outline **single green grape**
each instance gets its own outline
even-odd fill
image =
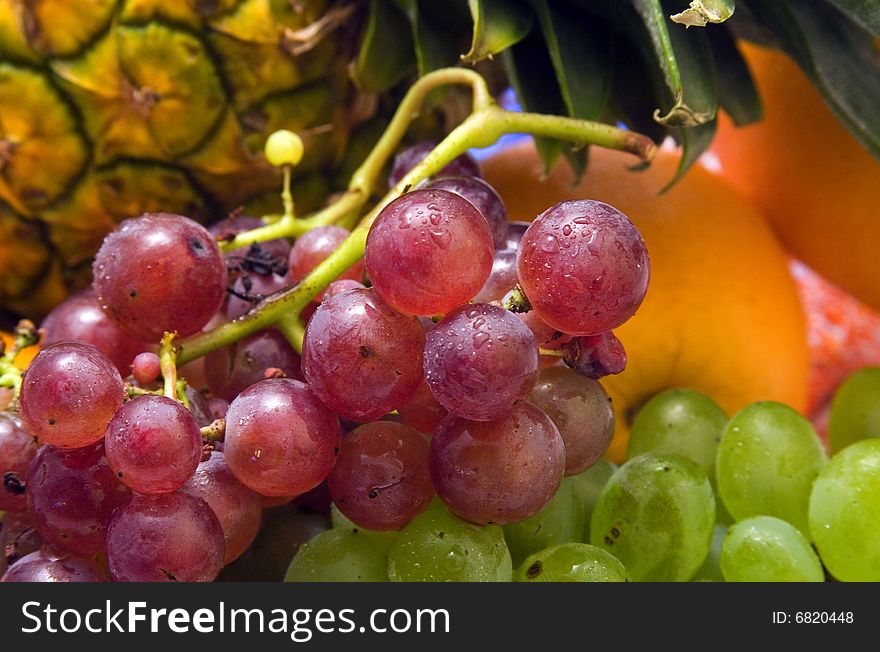
[[[880,438],[880,367],[865,368],[850,375],[840,386],[835,393],[832,402],[828,430],[828,440],[832,454],[859,440],[867,438]]]
[[[880,582],[880,439],[872,438],[854,443],[836,454],[819,474],[813,487],[809,505],[809,517],[810,531],[821,558],[830,573],[840,581]]]
[[[398,534],[397,530],[380,531],[368,530],[357,525],[349,519],[331,502],[331,508],[330,517],[333,528],[342,529],[346,529],[358,532],[367,538],[371,539],[377,545],[387,550],[396,538]]]
[[[282,129],[274,132],[268,137],[264,147],[264,152],[269,163],[274,166],[278,167],[286,164],[293,165],[297,165],[302,159],[304,152],[304,145],[302,140],[299,135],[291,131]]]
[[[602,490],[618,468],[615,464],[603,458],[588,469],[579,474],[565,478],[563,484],[570,483],[574,503],[580,513],[576,518],[576,522],[583,524],[580,534],[572,540],[589,543],[591,518],[595,505]]]
[[[722,435],[716,458],[716,479],[720,497],[731,516],[737,521],[756,515],[774,516],[789,522],[803,533],[808,533],[807,511],[812,483],[826,462],[824,448],[810,422],[793,409],[781,403],[765,401],[752,404],[744,408],[729,421]]]
[[[717,446],[728,417],[713,399],[706,395],[690,389],[674,388],[657,394],[644,405],[636,416],[630,431],[628,443],[628,457],[631,458],[650,451],[682,454],[701,465],[714,485],[715,461]]]
[[[512,580],[512,565],[511,558],[501,527],[496,525],[478,526],[467,523],[450,514],[444,506],[435,502],[430,508],[403,527],[388,553],[388,573],[391,581],[408,582],[430,582],[447,581],[470,582],[506,582]]]
[[[553,545],[578,541],[583,530],[583,517],[581,509],[575,503],[572,484],[569,478],[564,478],[560,488],[550,502],[536,514],[522,521],[503,526],[504,535],[514,564],[519,566],[528,555]]]
[[[550,547],[530,555],[515,572],[514,581],[521,582],[629,582],[630,578],[623,564],[611,554],[600,548],[584,543],[567,543]]]
[[[591,543],[608,551],[621,561],[634,581],[688,581],[698,570],[708,554],[715,520],[715,501],[712,489],[705,472],[697,463],[678,454],[647,453],[627,461],[609,481],[600,495],[592,515],[591,530]]]
[[[725,537],[728,531],[728,525],[721,523],[716,522],[713,532],[709,551],[702,565],[691,579],[694,582],[724,582],[725,580],[721,569],[720,560],[722,545]],[[720,506],[716,502],[716,508]]]
[[[723,576],[727,582],[824,582],[824,572],[820,561],[806,537],[788,522],[769,516],[757,516],[740,521],[730,528],[723,542],[720,560]]]
[[[288,568],[285,578],[286,582],[387,582],[387,552],[368,537],[354,530],[333,528],[320,534],[301,546]]]

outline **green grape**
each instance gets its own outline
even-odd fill
[[[591,530],[591,543],[611,553],[621,561],[634,581],[688,581],[703,563],[709,550],[715,518],[715,501],[711,486],[703,469],[692,460],[676,454],[647,453],[627,461],[609,481],[601,493],[592,515]]]
[[[725,537],[728,531],[728,525],[716,522],[712,536],[709,552],[705,560],[702,565],[691,579],[694,582],[724,582],[725,580],[721,569],[720,560],[722,545]],[[716,509],[721,506],[716,503]]]
[[[849,376],[836,391],[832,401],[828,431],[828,440],[832,454],[859,440],[867,438],[880,438],[880,366],[860,370]]]
[[[396,530],[382,531],[369,530],[361,527],[355,524],[349,519],[331,502],[331,510],[330,515],[332,527],[336,529],[346,529],[361,533],[365,537],[370,539],[379,546],[387,550],[396,538],[398,533]]]
[[[688,389],[675,388],[667,390],[656,395],[645,404],[635,417],[628,440],[628,457],[631,458],[650,451],[680,454],[691,459],[701,465],[714,486],[715,459],[718,442],[727,420],[727,415],[710,396]]]
[[[301,546],[288,569],[284,581],[291,582],[387,582],[387,551],[362,533],[347,529],[331,529],[320,534]]]
[[[565,478],[563,485],[567,482],[571,485],[571,489],[574,502],[580,513],[575,522],[583,523],[581,534],[575,537],[575,541],[589,542],[591,517],[600,493],[617,469],[616,465],[603,458],[588,469],[579,474]]]
[[[402,528],[398,537],[389,550],[388,572],[391,581],[410,582],[456,581],[461,582],[512,581],[512,562],[501,527],[496,525],[478,526],[467,523],[450,514],[442,505],[435,504]]]
[[[731,527],[723,542],[720,560],[723,576],[727,582],[824,582],[824,573],[822,565],[812,547],[804,535],[789,523],[778,518],[767,516],[758,516],[740,521]]]
[[[781,403],[766,401],[751,404],[743,409],[728,422],[719,444],[716,461],[716,479],[720,497],[731,516],[737,521],[756,515],[775,516],[787,521],[804,533],[808,532],[807,511],[812,483],[827,461],[822,444],[810,422],[793,409]]]
[[[836,454],[818,476],[813,487],[809,505],[810,531],[821,558],[830,573],[840,581],[880,582],[880,439],[870,438],[853,444]]]
[[[567,543],[549,547],[528,557],[515,573],[513,581],[524,582],[629,582],[630,578],[623,564],[611,554],[600,548],[584,543]]]
[[[503,526],[504,534],[514,565],[520,564],[528,555],[553,545],[571,542],[579,540],[583,529],[583,517],[581,509],[575,502],[573,494],[573,486],[569,478],[564,478],[559,490],[547,505],[536,514],[524,520]]]

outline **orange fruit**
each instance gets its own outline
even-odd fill
[[[508,149],[484,163],[485,177],[501,192],[513,220],[529,220],[560,200],[588,198],[604,201],[623,211],[639,228],[647,244],[651,261],[651,279],[646,299],[633,318],[615,331],[626,347],[628,362],[625,372],[602,380],[613,400],[618,417],[617,431],[608,456],[618,461],[624,458],[629,422],[637,409],[654,394],[671,387],[687,387],[709,394],[730,414],[756,400],[777,400],[803,410],[807,395],[809,357],[805,333],[805,321],[786,255],[761,215],[723,180],[697,165],[683,180],[663,196],[656,193],[672,177],[678,157],[662,150],[647,172],[627,172],[633,158],[609,150],[592,149],[588,174],[574,187],[568,170],[561,165],[542,183],[540,162],[530,141]]]
[[[16,367],[23,370],[27,368],[30,363],[40,350],[39,345],[35,345],[26,347],[19,351],[15,358],[14,363]],[[14,339],[13,335],[4,331],[0,331],[0,336],[5,346],[4,350],[8,350],[14,343]]]
[[[739,189],[763,211],[782,242],[791,252],[825,277],[875,308],[880,308],[880,273],[877,268],[877,247],[880,242],[880,163],[849,134],[826,106],[807,78],[792,60],[780,52],[742,43],[742,49],[752,69],[763,102],[765,117],[760,123],[736,129],[725,115],[720,117],[718,134],[712,147],[720,162],[722,175]]]

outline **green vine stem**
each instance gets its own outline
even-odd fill
[[[177,355],[174,342],[175,334],[166,332],[161,341],[159,353],[161,374],[163,378],[164,386],[163,392],[164,396],[173,400],[178,400]]]
[[[366,215],[345,241],[298,284],[268,297],[243,316],[207,332],[191,337],[179,343],[178,362],[184,364],[262,329],[299,315],[300,311],[331,282],[363,256],[367,235],[374,220],[382,209],[406,190],[438,172],[451,161],[472,147],[487,147],[507,133],[526,133],[584,144],[591,144],[632,153],[643,160],[651,160],[656,150],[656,144],[644,135],[599,123],[557,116],[507,111],[497,106],[489,95],[483,79],[473,71],[455,68],[437,71],[425,76],[411,88],[376,147],[361,167],[353,175],[349,190],[335,204],[307,219],[298,220],[297,224],[316,219],[340,218],[363,206],[385,162],[400,142],[416,109],[427,92],[437,86],[450,83],[469,83],[474,90],[474,111],[386,194]],[[301,349],[301,334],[292,330],[286,321],[286,334],[297,348]],[[282,226],[283,220],[251,232],[264,235],[268,229]],[[227,248],[243,247],[244,241],[237,238],[227,243]],[[285,237],[291,234],[278,228],[271,237]]]

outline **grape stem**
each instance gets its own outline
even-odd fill
[[[333,223],[361,210],[375,187],[385,163],[398,146],[426,94],[438,86],[455,83],[470,85],[473,92],[473,112],[395,185],[362,219],[346,240],[297,285],[270,295],[239,318],[179,343],[178,362],[184,364],[260,330],[281,323],[281,329],[299,351],[302,346],[302,330],[289,322],[316,296],[343,272],[362,257],[369,229],[381,210],[408,189],[416,186],[472,147],[487,147],[507,133],[522,133],[621,150],[635,155],[644,160],[650,160],[656,151],[656,145],[646,136],[600,123],[557,116],[507,111],[497,106],[489,94],[484,80],[477,72],[461,68],[440,69],[423,77],[411,87],[376,146],[358,170],[353,174],[349,188],[338,201],[312,216],[292,222],[283,218],[274,223],[242,234],[222,245],[225,251],[266,239],[295,236],[315,226]]]
[[[292,223],[295,223],[294,203],[291,191],[291,175],[292,167],[289,163],[282,166],[283,181],[281,197],[284,211],[282,219],[288,220]]]
[[[225,418],[218,418],[208,425],[200,428],[202,438],[211,441],[221,441],[224,439],[226,424]]]
[[[161,341],[159,353],[160,363],[160,368],[164,384],[164,396],[173,400],[177,400],[178,394],[177,371],[176,360],[177,354],[176,349],[174,344],[175,334],[166,332]]]

